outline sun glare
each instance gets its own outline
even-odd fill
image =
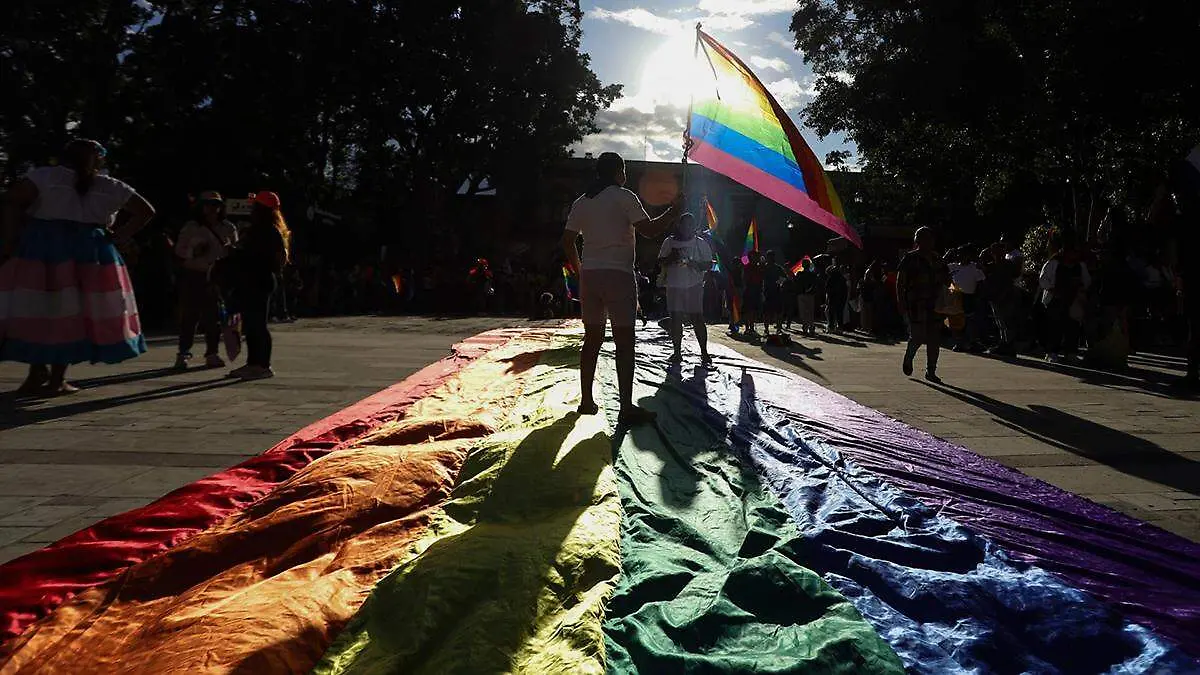
[[[669,39],[646,59],[643,69],[641,87],[642,95],[657,105],[688,106],[695,88],[712,79],[711,74],[706,78],[698,60],[704,59],[702,54],[694,59],[695,39],[695,32],[687,31]],[[698,95],[703,92],[695,91]]]

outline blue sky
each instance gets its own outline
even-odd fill
[[[585,12],[583,49],[592,57],[592,66],[604,84],[617,83],[625,85],[622,98],[596,117],[602,133],[586,138],[575,148],[578,153],[614,150],[631,159],[679,160],[688,98],[687,62],[691,56],[696,21],[704,23],[704,29],[746,61],[800,126],[804,137],[822,160],[828,152],[841,149],[855,151],[840,135],[818,140],[816,133],[800,124],[798,112],[813,98],[814,75],[795,48],[789,28],[795,0],[696,0],[692,2],[637,0],[585,0],[582,5]]]

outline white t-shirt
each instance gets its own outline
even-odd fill
[[[202,225],[194,221],[190,221],[182,227],[174,251],[183,260],[184,268],[195,271],[208,271],[216,261],[225,256],[231,246],[237,242],[237,228],[231,223],[224,221],[213,227]]]
[[[97,175],[89,191],[81,197],[75,189],[75,171],[65,166],[37,168],[24,176],[37,187],[38,197],[27,213],[30,217],[51,220],[62,220],[107,226],[113,223],[117,213],[136,192],[129,185],[105,175]]]
[[[572,205],[565,230],[582,234],[584,240],[582,264],[582,270],[612,270],[633,273],[636,254],[636,235],[633,225],[649,218],[637,196],[630,190],[614,185],[607,188],[593,198],[582,196]]]
[[[710,268],[713,256],[712,250],[709,244],[698,236],[683,242],[673,237],[668,237],[664,242],[659,255],[660,259],[667,257],[675,250],[679,250],[683,260],[689,260],[694,263],[703,263],[703,267],[698,268],[687,265],[682,262],[665,266],[666,287],[671,288],[685,288],[703,284],[705,272]]]
[[[974,294],[977,290],[978,283],[986,279],[986,274],[974,264],[971,263],[964,266],[961,266],[952,272],[952,282],[965,294]]]

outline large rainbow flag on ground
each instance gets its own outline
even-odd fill
[[[698,45],[713,76],[712,83],[698,84],[688,123],[687,158],[739,183],[844,237],[861,248],[861,240],[856,230],[847,223],[842,204],[820,162],[805,142],[793,121],[752,71],[734,54],[710,36],[697,28]]]
[[[601,415],[576,414],[580,326],[488,332],[459,346],[453,355],[370,399],[305,429],[255,458],[0,567],[0,673],[632,673],[1197,673],[1200,665],[1200,546],[903,425],[801,378],[714,346],[715,368],[670,365],[670,338],[656,327],[640,333],[635,397],[660,415],[656,426],[619,428],[612,346],[605,344],[596,386]]]

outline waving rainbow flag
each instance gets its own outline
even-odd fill
[[[714,77],[714,85],[693,101],[688,131],[688,158],[749,188],[842,236],[861,248],[861,238],[847,222],[841,202],[821,165],[786,112],[747,66],[734,54],[706,33],[698,30],[698,37]]]

